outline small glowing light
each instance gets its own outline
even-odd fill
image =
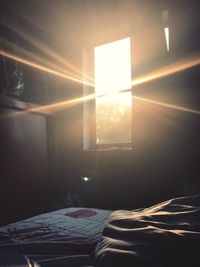
[[[86,177],[81,177],[84,182],[87,182],[91,180],[91,178],[84,176]]]
[[[169,50],[169,27],[165,27],[164,29],[166,42],[167,50],[168,52]]]

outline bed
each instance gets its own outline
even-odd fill
[[[32,217],[18,222],[9,224],[0,228],[0,251],[14,251],[24,255],[30,259],[44,264],[41,266],[46,266],[45,264],[53,266],[62,262],[67,266],[70,264],[70,266],[86,266],[91,263],[91,255],[95,246],[100,240],[104,227],[105,222],[111,213],[109,210],[91,209],[81,208],[64,208],[51,212]]]
[[[199,266],[200,228],[200,194],[188,197],[182,197],[171,199],[148,208],[133,210],[121,210],[113,211],[96,209],[76,208],[71,208],[63,209],[40,215],[15,223],[0,227],[0,251],[16,251],[37,262],[43,267],[64,266],[84,266],[107,267],[116,267],[121,266],[130,267],[179,267],[190,266],[194,267]]]
[[[117,211],[113,212],[107,222],[103,232],[101,240],[97,246],[95,253],[95,267],[117,267],[121,266],[132,267],[190,267],[196,267],[200,265],[199,249],[200,247],[200,194],[188,197],[183,197],[171,199],[148,208],[132,211]]]

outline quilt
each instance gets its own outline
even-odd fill
[[[72,253],[81,254],[88,254],[101,237],[105,222],[111,213],[109,210],[91,209],[81,208],[66,208],[43,214],[1,227],[0,228],[0,250],[5,249],[9,250],[14,249],[14,250],[24,254],[60,254],[64,253],[66,255],[68,252],[71,256]]]

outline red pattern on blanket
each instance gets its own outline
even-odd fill
[[[91,217],[97,214],[98,213],[92,210],[86,209],[80,209],[78,210],[73,212],[69,212],[64,215],[69,216],[73,218],[86,218]]]

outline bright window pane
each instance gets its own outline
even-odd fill
[[[167,28],[164,28],[165,36],[166,41],[167,51],[169,51],[169,27],[165,27]]]
[[[106,144],[127,143],[131,142],[131,93],[119,93],[120,90],[131,88],[131,68],[130,45],[130,38],[126,38],[121,40],[96,47],[95,48],[95,92],[101,96],[96,98],[96,140],[97,144]]]

